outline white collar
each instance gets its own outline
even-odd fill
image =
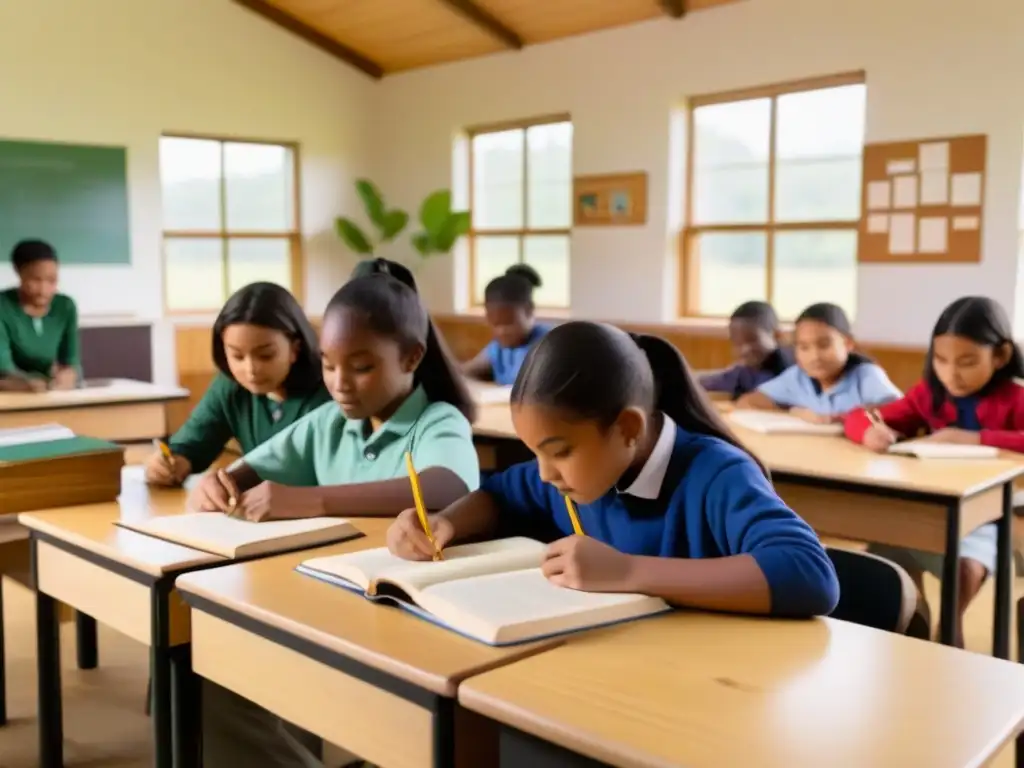
[[[675,444],[676,425],[667,414],[663,414],[663,423],[660,434],[648,459],[633,482],[627,488],[618,492],[643,499],[654,500],[659,497]]]

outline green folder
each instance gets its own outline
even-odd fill
[[[0,463],[12,463],[45,460],[80,455],[118,451],[123,451],[122,447],[114,443],[96,438],[76,436],[77,437],[41,442],[36,442],[12,446],[0,447]]]

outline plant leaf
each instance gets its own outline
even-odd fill
[[[373,183],[366,179],[361,179],[356,182],[356,190],[362,201],[366,210],[368,216],[375,225],[382,228],[382,221],[385,214],[385,206],[383,198],[379,191]]]
[[[399,209],[395,209],[385,213],[378,224],[383,241],[391,241],[405,228],[409,220],[409,216],[407,212]]]
[[[435,236],[444,225],[451,212],[451,194],[449,190],[439,190],[430,194],[422,203],[420,211],[420,219],[427,233]]]
[[[360,254],[373,254],[373,247],[364,232],[352,221],[344,217],[338,217],[335,222],[336,230],[340,236],[351,250]]]
[[[439,230],[434,237],[434,244],[437,251],[441,253],[449,253],[459,238],[469,232],[471,222],[469,211],[450,213]]]
[[[425,232],[421,232],[414,235],[410,240],[422,257],[428,257],[434,250],[433,243],[429,234]]]

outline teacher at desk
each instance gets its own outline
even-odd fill
[[[70,297],[57,292],[58,274],[58,259],[53,247],[41,240],[23,240],[16,245],[11,254],[11,261],[19,280],[18,286],[0,292],[0,390],[43,391],[47,389],[71,389],[77,385],[80,367],[77,310],[75,303]]]

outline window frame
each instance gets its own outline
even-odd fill
[[[516,237],[518,242],[518,263],[524,263],[524,247],[526,238],[532,236],[565,236],[568,242],[571,267],[572,199],[572,175],[570,170],[570,221],[566,228],[535,228],[527,227],[477,230],[475,226],[475,212],[473,204],[475,195],[474,176],[474,140],[481,135],[518,130],[523,131],[523,220],[525,225],[528,216],[529,194],[529,155],[526,145],[528,128],[565,122],[572,125],[571,114],[559,113],[531,118],[478,125],[464,130],[468,143],[469,210],[471,219],[470,229],[466,236],[469,258],[468,307],[479,310],[484,306],[482,298],[478,301],[474,290],[476,279],[476,237]],[[560,312],[569,311],[571,304],[561,305],[537,305],[538,309]]]
[[[702,313],[699,308],[700,274],[694,244],[702,233],[764,233],[766,237],[765,254],[765,295],[767,301],[772,302],[775,285],[774,264],[776,233],[790,231],[859,231],[861,215],[849,220],[776,221],[776,185],[778,100],[780,96],[852,85],[866,85],[866,73],[862,70],[854,71],[691,97],[686,102],[686,153],[684,221],[677,246],[679,274],[678,289],[678,315],[682,318],[693,318],[719,320],[727,319],[727,315],[714,315]],[[767,215],[765,223],[694,224],[695,150],[695,112],[702,107],[764,98],[770,99],[770,115],[768,145]]]
[[[219,185],[219,200],[221,212],[220,230],[182,230],[168,229],[161,224],[161,267],[163,282],[162,300],[164,313],[171,316],[218,314],[223,305],[212,308],[173,309],[168,302],[166,242],[174,239],[217,240],[221,241],[221,265],[223,282],[226,292],[229,285],[229,244],[231,240],[253,239],[262,240],[286,240],[289,245],[289,267],[290,291],[300,305],[304,306],[305,263],[301,230],[300,151],[299,144],[295,141],[180,132],[162,132],[159,139],[180,139],[216,142],[221,145]],[[280,232],[266,231],[234,230],[227,229],[227,186],[224,148],[225,144],[253,144],[280,147],[290,150],[292,159],[292,228]],[[163,182],[161,177],[160,184],[162,196]],[[230,297],[226,294],[223,301]]]

